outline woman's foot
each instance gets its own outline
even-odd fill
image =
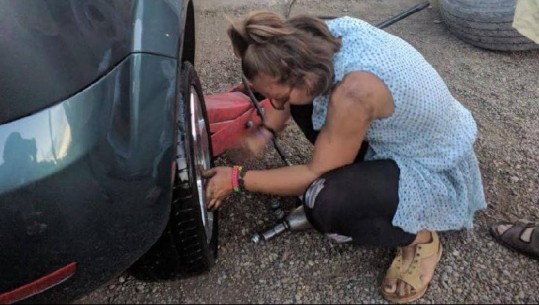
[[[411,302],[418,299],[423,296],[434,274],[435,269],[441,257],[442,248],[437,232],[421,231],[413,244],[409,246],[399,248],[396,258],[388,272],[382,286],[382,294],[389,300],[396,303],[404,303]]]

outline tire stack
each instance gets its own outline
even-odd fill
[[[504,51],[523,51],[527,50],[538,49],[539,45],[522,35],[515,29],[512,26],[515,10],[517,0],[433,0],[433,5],[439,8],[442,17],[449,30],[460,39],[472,45],[489,50]]]

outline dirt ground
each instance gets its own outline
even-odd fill
[[[488,231],[489,225],[498,220],[524,218],[539,220],[539,51],[506,53],[488,51],[468,45],[449,33],[436,9],[429,8],[389,27],[387,31],[404,39],[418,49],[443,77],[453,95],[472,112],[478,124],[479,133],[475,148],[480,164],[488,208],[476,214],[474,230],[455,232],[445,232],[440,235],[446,250],[428,292],[418,303],[539,303],[539,263],[506,249],[494,242]],[[228,199],[221,211],[219,259],[211,271],[198,277],[160,282],[147,282],[137,279],[128,271],[96,291],[74,302],[87,304],[92,303],[386,303],[378,292],[378,285],[392,258],[391,249],[358,247],[334,244],[314,231],[287,233],[265,244],[255,245],[250,242],[251,233],[268,228],[274,221],[269,204],[275,197],[249,194],[242,196],[234,195]],[[280,12],[286,11],[288,1],[266,0],[198,0],[197,5],[197,51],[196,66],[206,94],[222,91],[240,82],[240,70],[226,35],[227,17],[236,18],[253,9],[267,8]],[[292,15],[300,13],[336,16],[351,15],[375,24],[419,2],[414,0],[393,1],[389,0],[298,0],[292,8]],[[296,126],[292,123],[279,138],[292,163],[299,164],[308,161],[312,147],[300,134]],[[246,165],[251,168],[281,167],[282,161],[271,148],[263,160]],[[283,206],[289,210],[293,204],[293,199],[284,199]],[[217,160],[219,165],[230,164],[226,156]]]

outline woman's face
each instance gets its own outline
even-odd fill
[[[309,96],[306,89],[299,87],[295,87],[285,84],[280,84],[274,77],[261,73],[260,73],[252,80],[250,80],[252,86],[254,90],[269,99],[275,109],[283,110],[286,104],[289,103],[293,105],[305,105],[310,103],[314,97]]]

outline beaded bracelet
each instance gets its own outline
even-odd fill
[[[240,174],[242,170],[242,166],[240,166],[234,165],[232,169],[232,184],[234,192],[239,193],[241,192],[238,180],[239,174]]]

